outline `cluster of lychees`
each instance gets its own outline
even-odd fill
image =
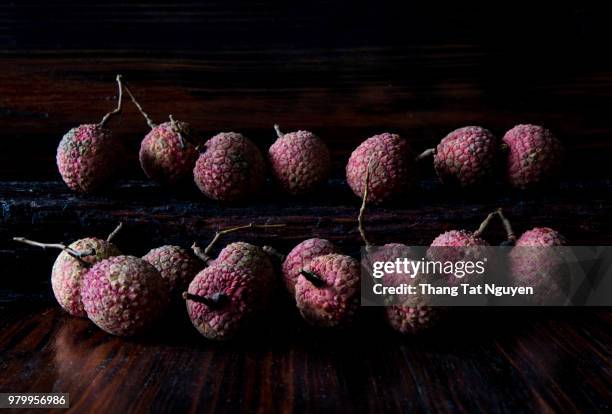
[[[169,114],[169,121],[159,124],[154,123],[118,75],[118,106],[97,124],[84,124],[72,129],[64,135],[57,149],[57,166],[66,184],[75,191],[89,193],[101,188],[115,178],[124,157],[122,146],[105,125],[112,116],[121,112],[123,92],[127,93],[146,121],[150,130],[141,142],[139,158],[142,169],[149,178],[162,185],[172,185],[191,177],[202,192],[211,199],[226,202],[242,200],[257,192],[265,182],[267,168],[264,156],[255,144],[240,133],[230,132],[219,133],[205,142],[198,138],[188,123],[177,121]],[[436,147],[415,156],[406,140],[395,134],[385,133],[368,138],[353,151],[346,167],[346,176],[349,186],[359,197],[363,196],[366,164],[373,160],[371,175],[370,201],[379,203],[405,193],[417,177],[416,161],[432,154],[434,167],[441,181],[461,186],[475,185],[484,182],[492,176],[503,154],[505,158],[505,177],[512,186],[523,189],[541,184],[554,175],[560,165],[562,150],[561,144],[549,130],[536,125],[517,125],[505,134],[501,143],[486,129],[475,126],[460,128],[447,135]],[[268,163],[273,176],[281,189],[292,195],[308,193],[327,180],[331,169],[330,151],[323,140],[307,130],[284,134],[275,126],[278,138],[268,150]]]

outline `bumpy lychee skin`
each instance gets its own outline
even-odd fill
[[[386,319],[392,329],[402,334],[415,335],[431,329],[438,325],[442,312],[440,308],[428,306],[408,306],[395,305],[386,307],[385,312]]]
[[[221,263],[208,267],[200,272],[189,285],[188,293],[202,298],[220,298],[217,304],[208,304],[187,298],[186,303],[189,316],[195,328],[206,338],[216,340],[228,340],[241,330],[256,312],[258,307],[257,299],[258,295],[258,290],[254,275],[248,270]]]
[[[281,188],[289,194],[296,195],[308,193],[324,182],[329,176],[331,165],[331,158],[329,150],[325,143],[319,137],[308,131],[298,131],[285,134],[278,138],[269,149],[269,158],[273,175]]]
[[[114,138],[110,131],[96,124],[84,124],[70,130],[64,135],[57,148],[56,160],[58,168],[63,180],[72,190],[83,193],[91,193],[107,185],[115,176],[120,167],[123,148],[120,142]]]
[[[65,251],[61,252],[56,259],[52,268],[51,281],[53,292],[60,306],[70,314],[74,316],[83,317],[87,317],[81,298],[81,287],[84,275],[89,271],[89,266],[99,262],[109,257],[120,255],[120,251],[111,243],[97,238],[86,238],[75,241],[68,248],[81,252],[89,251],[93,250],[95,254],[84,256],[80,260],[70,255]]]
[[[431,246],[438,247],[453,247],[476,246],[488,246],[487,242],[479,236],[471,232],[464,230],[452,230],[441,234],[435,238],[431,244]]]
[[[199,154],[193,145],[187,141],[183,141],[183,147],[181,144],[181,139],[170,121],[156,126],[147,134],[141,143],[139,158],[142,169],[148,177],[159,184],[166,185],[171,185],[177,183],[191,175],[195,164]],[[181,122],[176,122],[178,128],[182,131],[189,131],[189,124]]]
[[[468,126],[456,130],[448,134],[437,146],[434,156],[434,167],[442,183],[458,185],[462,187],[481,183],[491,176],[494,168],[498,148],[496,139],[489,130],[476,126]]]
[[[559,232],[547,227],[537,227],[522,234],[515,244],[517,246],[562,246],[566,244],[566,240]]]
[[[369,182],[368,202],[381,203],[407,191],[415,180],[415,165],[414,156],[407,141],[395,134],[384,133],[369,138],[358,146],[350,156],[346,169],[347,182],[353,191],[358,197],[363,198],[367,168],[371,159]]]
[[[557,173],[561,164],[563,150],[561,144],[551,131],[541,126],[531,125],[518,125],[506,132],[502,140],[507,145],[508,149],[506,165],[507,180],[513,187],[524,189],[536,186],[548,180]]]
[[[337,254],[330,254],[314,258],[305,270],[313,274],[319,279],[320,283],[309,280],[301,274],[295,286],[296,304],[303,318],[312,325],[327,327],[341,326],[351,321],[358,308],[360,283],[360,269],[359,262],[348,256]]]
[[[119,336],[130,336],[142,333],[153,326],[166,308],[169,298],[166,285],[158,271],[149,263],[139,258],[131,256],[115,256],[102,261],[93,266],[83,279],[81,294],[84,308],[90,320],[100,328],[108,333]]]
[[[252,141],[238,133],[230,132],[218,134],[205,143],[206,151],[200,154],[193,171],[195,183],[204,194],[211,199],[226,202],[231,202],[241,200],[258,191],[264,183],[265,177],[265,163],[262,154]]]
[[[175,296],[185,290],[198,272],[203,268],[205,264],[196,258],[188,251],[182,247],[170,245],[167,245],[150,250],[142,259],[153,265],[158,271],[167,285],[170,292]]]
[[[312,238],[303,241],[293,248],[286,257],[282,265],[283,280],[286,288],[293,298],[295,295],[295,285],[300,275],[300,271],[308,266],[312,260],[316,257],[333,253],[337,253],[338,251],[335,245],[326,239]]]

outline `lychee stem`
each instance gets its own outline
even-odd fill
[[[60,243],[43,243],[31,240],[21,237],[14,237],[13,240],[17,242],[23,243],[31,246],[38,247],[45,249],[49,248],[63,250],[71,256],[78,260],[89,268],[90,264],[84,261],[83,257],[95,255],[96,254],[95,249],[91,249],[83,251],[78,251],[64,244]]]
[[[133,103],[144,118],[148,126],[152,129],[158,126],[154,123],[135,98],[131,91],[127,85],[127,84],[124,80],[123,85],[123,87],[127,93]]]
[[[433,155],[435,155],[436,151],[436,149],[435,148],[431,148],[429,149],[428,149],[423,152],[414,159],[417,161],[419,161],[425,158],[427,158]]]
[[[263,251],[270,256],[275,258],[279,260],[280,262],[284,262],[286,256],[281,253],[277,250],[270,246],[266,245],[262,247]]]
[[[325,283],[323,279],[321,278],[316,274],[315,273],[304,270],[300,270],[300,274],[303,276],[316,287],[322,287]]]
[[[361,237],[366,246],[366,248],[370,246],[370,244],[366,236],[363,219],[367,202],[369,190],[370,167],[373,160],[373,154],[368,161],[368,164],[366,168],[366,173],[362,203],[359,210],[358,219],[358,229]]]
[[[172,129],[177,133],[179,140],[181,149],[185,149],[186,145],[180,128],[174,119],[172,113],[171,115],[170,113],[169,118],[171,122]]]
[[[503,213],[502,208],[499,208],[496,212],[501,220],[505,230],[507,234],[507,240],[511,242],[516,242],[517,238],[513,230],[510,222],[505,216]]]
[[[281,138],[285,135],[281,132],[280,128],[278,124],[274,124],[274,130],[275,130],[278,137],[279,138]]]
[[[493,212],[488,214],[484,221],[480,224],[479,228],[473,233],[476,236],[480,236],[484,231],[490,223],[493,218],[494,217],[498,214],[497,210]]]
[[[261,224],[248,223],[250,224],[220,230],[216,232],[212,240],[209,244],[204,250],[204,255],[208,256],[221,236],[234,232],[245,229],[263,229],[285,227],[285,224]]]
[[[107,242],[111,242],[123,228],[123,224],[121,221],[116,228],[109,234],[106,240]]]
[[[182,297],[186,300],[191,300],[195,302],[202,303],[211,308],[212,309],[217,309],[225,303],[228,297],[225,293],[219,292],[213,294],[208,296],[195,295],[187,292],[183,292]]]
[[[120,113],[122,109],[123,90],[122,83],[122,77],[119,73],[116,77],[116,81],[118,86],[118,92],[117,107],[112,111],[106,114],[98,124],[99,127],[103,127],[104,125],[112,116]]]
[[[194,242],[191,247],[192,250],[196,257],[197,257],[203,261],[207,266],[209,266],[213,260],[212,258],[204,254],[204,253],[203,249]]]

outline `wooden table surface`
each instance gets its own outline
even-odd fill
[[[474,124],[485,126],[499,136],[517,123],[540,123],[552,129],[564,143],[568,154],[560,180],[539,191],[512,191],[501,182],[471,191],[454,191],[438,184],[428,163],[424,163],[418,187],[402,201],[368,210],[367,225],[373,241],[425,245],[445,229],[474,229],[488,212],[502,205],[520,232],[537,225],[557,228],[575,245],[612,245],[612,122],[612,64],[607,57],[611,32],[606,11],[584,6],[529,7],[507,6],[445,6],[313,1],[309,2],[103,3],[91,6],[80,4],[0,4],[0,392],[69,392],[72,412],[320,412],[578,412],[610,412],[612,401],[611,310],[603,309],[456,309],[446,325],[424,337],[403,337],[388,330],[377,309],[364,309],[354,327],[340,331],[317,330],[304,324],[287,298],[277,297],[269,313],[233,342],[218,344],[202,339],[190,325],[182,308],[175,309],[147,338],[123,339],[108,336],[87,321],[68,317],[54,304],[48,278],[55,254],[13,244],[12,236],[27,236],[48,241],[69,241],[89,235],[105,236],[120,220],[127,225],[116,241],[125,252],[138,255],[167,242],[189,246],[192,241],[206,242],[220,227],[251,222],[286,223],[286,228],[232,235],[226,241],[241,239],[287,251],[304,238],[316,236],[332,239],[347,253],[358,257],[360,242],[355,223],[359,202],[344,183],[343,168],[352,149],[369,136],[384,131],[401,133],[417,151],[433,146],[453,128]],[[278,194],[270,183],[257,199],[238,205],[222,205],[204,199],[192,185],[162,190],[144,179],[136,160],[138,145],[148,128],[131,106],[110,125],[131,150],[123,180],[107,193],[85,196],[72,193],[60,182],[55,165],[55,147],[66,130],[81,123],[98,121],[115,103],[114,75],[122,73],[153,118],[159,122],[171,114],[194,125],[205,137],[226,129],[244,132],[264,150],[274,141],[273,123],[280,123],[283,130],[310,129],[327,141],[334,156],[333,179],[318,193],[295,200]],[[497,223],[486,235],[492,244],[504,238]]]

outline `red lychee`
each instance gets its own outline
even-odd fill
[[[331,166],[331,158],[329,150],[324,141],[309,131],[300,131],[284,134],[280,132],[278,125],[275,125],[278,138],[269,149],[269,158],[273,175],[281,188],[289,194],[296,195],[307,193],[311,191],[322,183],[328,178]]]
[[[455,184],[463,187],[483,182],[489,177],[493,171],[498,149],[496,139],[489,130],[476,126],[469,126],[454,130],[450,133],[437,145],[434,155],[434,167],[441,181],[447,184]]]
[[[300,271],[306,268],[315,257],[338,252],[333,243],[325,239],[316,238],[312,238],[303,241],[293,248],[283,261],[282,270],[284,283],[291,296],[295,297],[295,285],[300,275]]]
[[[395,134],[384,133],[369,138],[358,146],[350,156],[346,169],[347,182],[355,194],[361,198],[364,193],[366,173],[370,168],[369,201],[375,203],[381,203],[407,191],[414,181],[416,172],[414,156],[407,141]]]
[[[195,328],[204,336],[209,339],[220,340],[228,340],[240,331],[256,312],[259,307],[259,293],[255,277],[251,271],[221,263],[209,267],[201,271],[190,284],[188,291],[182,295],[186,299],[188,314]]]
[[[84,276],[81,291],[83,305],[89,319],[101,329],[108,333],[119,336],[130,336],[142,333],[153,326],[162,315],[169,301],[167,287],[158,271],[149,263],[139,258],[131,256],[115,256],[102,261],[93,266]]]
[[[228,132],[219,134],[207,141],[205,145],[206,150],[200,154],[193,171],[195,181],[199,189],[208,197],[215,200],[227,202],[237,201],[255,193],[261,188],[265,179],[265,166],[264,159],[260,151],[252,141],[238,133]]]
[[[57,148],[56,159],[57,166],[63,180],[72,190],[83,193],[90,193],[100,189],[109,183],[116,175],[122,165],[123,153],[122,143],[114,137],[110,130],[106,129],[105,125],[112,115],[118,114],[121,110],[122,92],[121,76],[117,75],[118,89],[118,101],[117,108],[105,115],[101,122],[97,124],[84,124],[71,129],[62,138]]]
[[[303,318],[311,324],[324,327],[331,327],[344,325],[351,321],[357,311],[359,303],[360,281],[360,267],[359,262],[348,256],[337,254],[330,254],[314,258],[302,272],[295,286],[295,296],[297,306]]]
[[[189,142],[185,140],[181,134],[189,135],[190,126],[186,123],[177,121],[173,124],[172,122],[166,122],[156,126],[147,134],[141,143],[139,158],[142,169],[149,178],[158,183],[164,185],[171,185],[179,182],[191,175],[196,161],[199,155],[195,147]]]
[[[508,148],[506,173],[507,179],[513,187],[524,189],[543,183],[557,173],[561,164],[563,150],[561,144],[551,131],[541,126],[531,125],[518,125],[505,133],[503,141]]]
[[[195,276],[206,264],[196,258],[187,250],[178,246],[166,245],[161,247],[155,248],[149,251],[142,259],[153,265],[158,270],[172,295],[175,296],[186,289]]]
[[[403,334],[419,334],[432,328],[437,326],[443,312],[441,307],[426,306],[411,306],[393,305],[387,307],[385,315],[387,321],[392,329]]]

